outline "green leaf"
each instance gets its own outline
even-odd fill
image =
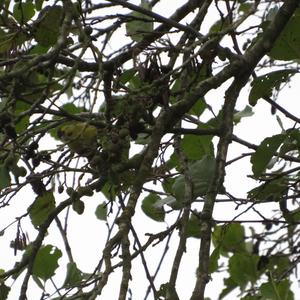
[[[269,54],[270,58],[281,60],[291,60],[300,58],[300,38],[299,33],[300,23],[300,19],[299,8],[297,13],[295,13],[293,17],[289,20],[287,24],[275,42],[275,43]]]
[[[211,255],[210,254],[209,265],[209,272],[210,274],[217,271],[218,269],[218,261],[220,257],[220,251],[219,247],[216,247],[213,251]]]
[[[63,7],[56,5],[48,6],[41,11],[38,18],[39,20],[34,32],[34,37],[38,44],[45,47],[53,46],[57,42],[61,26],[61,21],[63,13]]]
[[[262,300],[260,295],[257,296],[253,295],[246,295],[246,296],[240,299],[241,300]]]
[[[11,288],[7,286],[3,283],[1,283],[0,286],[0,300],[6,300],[11,289]]]
[[[129,16],[134,20],[132,21],[129,20],[126,24],[126,30],[127,34],[133,41],[138,42],[142,41],[147,34],[153,31],[153,23],[152,18],[143,14],[139,12],[133,11]],[[151,7],[150,3],[146,0],[141,0],[141,2],[140,7],[141,7],[150,11],[151,11]]]
[[[83,278],[83,274],[77,267],[76,263],[75,262],[71,262],[67,264],[67,272],[66,277],[64,282],[63,287],[68,288],[75,286],[81,282]]]
[[[200,231],[201,224],[201,220],[194,214],[192,214],[188,221],[187,226],[187,237],[201,238],[201,234],[200,236],[201,230]]]
[[[231,25],[229,19],[229,18],[225,18],[220,19],[213,24],[209,30],[209,33],[213,34],[214,33],[218,33],[223,30],[226,30],[227,27]]]
[[[165,214],[164,210],[162,206],[158,204],[161,199],[159,196],[153,193],[151,193],[143,199],[142,204],[142,209],[145,214],[152,219],[159,222],[164,222]]]
[[[133,90],[137,90],[141,88],[142,87],[143,87],[144,82],[142,82],[139,75],[138,74],[134,76],[130,79],[128,87]],[[123,101],[120,105],[120,106],[125,105],[122,103],[124,103]],[[124,96],[120,96],[120,99],[124,98]]]
[[[274,180],[270,182],[264,183],[259,186],[254,188],[248,192],[248,198],[262,201],[266,201],[270,200],[275,201],[279,201],[282,197],[282,193],[287,190],[288,182],[285,178],[279,178],[281,179]]]
[[[260,287],[260,291],[263,298],[264,299],[281,300],[281,299],[278,294],[278,292],[276,286],[272,285],[272,283],[270,282],[266,283],[263,283]]]
[[[287,133],[287,138],[284,142],[280,149],[280,152],[278,152],[282,155],[283,154],[289,153],[288,152],[297,150],[299,153],[300,149],[300,133],[298,129],[291,129],[286,131]]]
[[[213,178],[215,170],[215,158],[207,155],[200,160],[190,165],[189,170],[189,174],[191,178],[193,186],[193,197],[195,198],[199,196],[204,196],[207,192]],[[179,203],[184,203],[185,187],[185,180],[183,175],[179,175],[176,179],[172,187],[174,193],[176,198]]]
[[[15,33],[7,33],[3,30],[0,27],[0,53],[5,53],[12,48],[13,42],[15,37]]]
[[[29,124],[29,119],[30,119],[29,115],[26,115],[20,119],[19,120],[15,125],[15,129],[17,134],[24,132],[27,128]],[[17,117],[19,115],[30,108],[30,105],[22,101],[17,101],[16,104],[15,113]]]
[[[36,284],[37,284],[40,289],[44,290],[45,286],[44,282],[41,281],[36,275],[32,275],[32,278]]]
[[[225,226],[216,226],[213,233],[213,243],[215,247],[219,247],[221,251],[226,253],[229,252],[244,252],[245,250],[245,231],[243,226],[237,223],[232,223]]]
[[[294,70],[296,69],[292,69],[288,70],[287,69],[283,70],[279,70],[272,72],[266,74],[255,78],[252,83],[252,87],[249,94],[249,98],[248,100],[250,105],[254,106],[257,102],[257,100],[263,97],[271,97],[272,95],[273,90],[279,90],[280,86],[282,83],[286,83],[289,78],[298,71]]]
[[[246,286],[248,282],[252,282],[253,283],[257,280],[259,275],[258,274],[257,269],[258,255],[253,255],[245,252],[243,253],[235,253],[229,260],[229,272],[232,279],[242,288]]]
[[[66,103],[68,104],[64,104],[61,108],[62,109],[68,113],[71,114],[76,114],[81,113],[87,110],[84,109],[84,107],[80,107],[75,105],[72,103]]]
[[[33,46],[29,52],[29,54],[43,54],[48,52],[49,48],[50,47],[45,47],[41,45],[37,44],[38,45]]]
[[[136,69],[134,68],[126,70],[120,75],[119,79],[120,81],[123,85],[124,85],[131,80],[136,73]]]
[[[173,94],[179,93],[182,89],[182,80],[179,78],[177,78],[172,85],[171,90],[171,95]],[[176,102],[174,100],[178,98],[175,98],[177,97],[171,96],[170,101],[172,103]]]
[[[246,106],[243,110],[239,111],[234,114],[233,119],[234,123],[236,124],[240,122],[241,118],[248,117],[252,116],[254,113],[251,107],[247,105]]]
[[[212,141],[212,136],[205,136],[189,135],[185,135],[181,142],[181,144],[183,151],[189,160],[199,160],[205,155],[213,155],[214,151],[214,149]]]
[[[102,189],[101,190],[101,191],[106,198],[107,199],[110,201],[114,201],[116,197],[116,195],[115,186],[109,182],[106,182]]]
[[[204,99],[199,99],[193,106],[189,112],[189,113],[198,117],[202,114],[207,107],[206,103]]]
[[[33,248],[33,246],[31,242],[25,249],[24,253],[23,253],[21,261],[23,260],[27,260],[31,257]],[[23,267],[17,272],[12,275],[12,278],[15,280],[19,277],[26,268],[26,266]],[[16,268],[20,263],[21,262],[16,262],[15,265]]]
[[[32,274],[44,280],[45,281],[53,276],[58,266],[58,259],[62,256],[62,252],[57,248],[51,245],[47,245],[40,248],[35,258],[33,267]]]
[[[7,166],[2,164],[1,166],[0,164],[0,191],[5,188],[9,186],[11,184],[11,180]]]
[[[181,207],[179,206],[178,208],[178,204],[175,197],[171,196],[166,196],[168,197],[162,198],[156,202],[156,206],[161,207],[164,205],[169,205],[171,208],[177,210],[175,209],[180,209]]]
[[[168,169],[171,170],[172,168],[176,168],[174,169],[178,170],[178,168],[180,165],[178,155],[174,152],[170,157],[170,158],[167,162]]]
[[[249,12],[252,8],[252,7],[251,3],[241,3],[239,6],[238,10],[244,14],[248,14]]]
[[[172,186],[174,183],[175,182],[175,178],[171,178],[169,177],[168,179],[168,177],[164,179],[162,183],[162,187],[164,191],[165,192],[169,194],[173,193],[172,192]]]
[[[42,195],[37,197],[33,203],[28,209],[29,213],[32,223],[34,226],[38,226],[44,223],[47,219],[49,215],[55,208],[55,199],[53,193],[48,191]]]
[[[19,1],[14,5],[13,10],[13,14],[14,18],[18,21],[18,23],[22,25],[23,24],[27,22],[34,16],[35,12],[35,7],[32,2],[25,2]]]
[[[35,0],[36,10],[40,11],[42,8],[42,7],[44,0]]]
[[[273,256],[269,256],[269,261],[267,267],[273,275],[276,278],[282,276],[282,274],[286,272],[286,270],[290,268],[291,262],[289,258],[285,256],[281,256],[275,255]]]
[[[104,201],[103,203],[98,205],[95,212],[96,217],[100,220],[106,221],[107,219],[107,205]]]
[[[281,298],[281,299],[288,300],[294,300],[294,294],[291,290],[291,285],[289,280],[287,279],[280,281],[277,285],[277,289],[279,294]]]
[[[29,124],[29,120],[30,118],[29,116],[25,116],[23,117],[22,117],[18,123],[17,123],[15,127],[16,133],[20,133],[24,132],[27,128]]]
[[[286,135],[284,134],[279,134],[271,137],[265,138],[261,143],[254,154],[251,156],[252,170],[255,177],[257,178],[264,172],[268,165],[271,159],[275,154],[280,145],[282,144],[286,137]]]
[[[219,297],[219,300],[223,299],[226,296],[232,291],[239,286],[235,283],[231,277],[229,278],[225,278],[224,281],[225,288],[222,291]]]
[[[294,299],[294,295],[292,291],[290,289],[290,283],[288,279],[283,280],[279,282],[275,282],[271,276],[269,283],[264,283],[260,286],[260,290],[261,294],[263,297],[263,299],[286,300],[292,300]]]
[[[293,141],[294,142],[296,143],[299,148],[300,148],[300,133],[298,129],[292,129],[287,131],[289,135],[289,136]]]

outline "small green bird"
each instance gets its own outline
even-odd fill
[[[97,137],[98,131],[96,127],[85,122],[72,122],[62,126],[58,129],[57,134],[60,139],[67,144],[70,149],[74,152],[80,155],[86,156],[90,156],[92,152],[94,152],[97,148]]]

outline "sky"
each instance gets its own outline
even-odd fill
[[[69,236],[70,243],[73,247],[73,254],[79,268],[84,272],[92,272],[95,265],[95,259],[100,259],[103,246],[103,241],[107,231],[105,222],[101,222],[94,217],[95,208],[104,200],[102,194],[96,194],[93,198],[85,198],[86,208],[84,217],[71,213],[69,224]],[[260,99],[254,110],[255,114],[249,118],[244,118],[236,128],[234,134],[241,137],[250,142],[257,144],[267,136],[280,133],[281,129],[275,117],[265,119],[269,116],[270,106]],[[180,274],[177,283],[178,294],[184,299],[188,299],[194,286],[196,266],[195,259],[198,255],[199,240],[191,238],[187,244],[187,251],[183,258]],[[254,182],[247,176],[251,173],[251,166],[248,159],[244,159],[228,168],[225,184],[227,189],[234,192],[236,197],[245,197],[245,193],[251,188],[255,186]],[[14,221],[14,217],[24,214],[28,205],[34,200],[35,196],[28,186],[17,196],[12,205],[0,210],[0,229]],[[15,235],[15,227],[6,230],[4,237],[0,237],[0,247],[1,251],[0,268],[7,269],[11,268],[16,257],[20,258],[20,253],[14,258],[13,249],[7,249],[7,238]],[[282,104],[291,112],[297,111],[297,86],[299,86],[299,78],[295,78],[290,87],[286,88],[277,101]],[[158,232],[167,226],[148,219],[139,208],[133,222],[139,228],[141,239],[143,238],[143,233],[149,229],[153,232]],[[133,300],[143,299],[146,288],[139,279],[146,275],[141,270],[141,262],[138,257],[133,263],[133,274],[137,273],[140,277],[134,279],[131,285],[133,292]],[[217,203],[214,218],[221,220],[231,220],[233,216],[246,208],[242,207],[236,212],[234,205],[224,207]],[[223,286],[222,275],[214,274],[211,281],[207,287],[207,297],[216,300]],[[227,83],[219,89],[209,92],[206,98],[216,109],[221,107]],[[115,286],[119,275],[115,272],[113,281],[104,288],[103,293],[99,299],[117,299],[111,294],[118,291]],[[159,5],[155,11],[169,17],[177,5],[181,5],[187,1],[172,0],[172,5]],[[63,243],[55,226],[51,226],[49,234],[46,239],[46,243],[53,244],[63,247]],[[158,277],[158,281],[164,282],[168,277],[162,278],[171,266],[173,257],[172,248],[176,246],[178,241],[175,233],[166,259],[167,263],[166,270],[162,276]],[[229,149],[229,160],[249,150],[232,142]],[[247,103],[249,86],[242,91],[237,104],[239,109],[243,109]],[[164,244],[160,244],[146,254],[149,260],[159,255]],[[30,288],[30,300],[38,300],[40,293],[33,283]],[[23,224],[28,231],[31,241],[35,238],[36,231],[32,228],[31,224],[28,222]],[[123,38],[123,34],[112,41],[110,46],[113,50]],[[209,29],[213,21],[214,12],[210,11],[211,18],[207,20],[206,25]],[[16,292],[12,291],[8,300],[16,299]],[[50,140],[45,143],[45,148],[52,142],[54,147],[58,142]],[[19,280],[12,286],[12,290],[16,290],[21,281]],[[256,219],[256,215],[249,213],[246,219]],[[63,280],[65,273],[59,272],[56,277]],[[266,205],[263,210],[266,214],[270,213],[270,207]],[[61,258],[59,263],[64,266],[67,262],[66,258]],[[293,126],[292,122],[283,121],[287,128]],[[156,266],[154,260],[150,266],[154,272]],[[226,299],[233,299],[234,294],[230,294]],[[59,200],[65,200],[61,196],[57,196]],[[148,299],[152,299],[150,294]],[[168,1],[162,1],[163,4]]]

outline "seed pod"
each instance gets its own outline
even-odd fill
[[[77,190],[79,194],[79,195],[88,196],[93,196],[93,191],[91,187],[87,186],[85,187],[79,187]]]
[[[66,192],[68,195],[69,196],[70,196],[74,193],[74,189],[70,187],[67,187]]]
[[[93,30],[94,29],[90,26],[86,26],[84,29],[85,34],[90,35],[92,34]]]
[[[6,124],[4,127],[5,132],[8,137],[14,140],[15,139],[17,138],[17,134],[15,128],[12,124],[8,123],[10,124]]]
[[[39,196],[43,195],[46,191],[46,187],[45,186],[40,178],[36,178],[30,182],[31,185],[34,192]]]
[[[130,132],[128,128],[121,128],[119,132],[119,136],[122,138],[124,138],[130,135]]]
[[[85,207],[84,202],[82,200],[78,199],[79,200],[74,201],[72,205],[73,210],[79,214],[79,215],[83,214]]]
[[[64,190],[64,186],[63,185],[59,185],[58,188],[58,193],[61,194],[62,194]]]

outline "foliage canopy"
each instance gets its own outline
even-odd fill
[[[295,84],[299,70],[300,48],[300,9],[298,0],[245,0],[130,1],[115,0],[97,1],[16,1],[0,0],[0,192],[1,248],[10,250],[10,259],[0,259],[0,299],[100,299],[107,288],[111,299],[134,299],[139,285],[144,287],[144,298],[167,300],[187,299],[196,300],[207,299],[207,285],[213,286],[215,275],[221,272],[225,276],[223,288],[217,296],[221,300],[234,291],[242,300],[269,299],[295,300],[293,288],[300,251],[299,220],[299,157],[300,145],[299,118],[282,104],[281,98],[287,87]],[[250,120],[263,107],[262,103],[270,105],[261,126],[276,121],[280,129],[253,143],[233,133],[246,116]],[[251,185],[243,197],[234,196],[239,192],[239,183],[233,188],[226,183],[232,171],[241,161],[251,165]],[[82,262],[91,255],[80,252],[83,237],[90,236],[97,254],[88,268]],[[180,278],[192,278],[188,289],[179,291]],[[185,273],[182,262],[188,256],[194,268]],[[238,156],[230,157],[230,148],[240,145]],[[215,218],[218,206],[225,212],[222,219]],[[211,99],[210,92],[217,89],[220,99]],[[199,254],[193,255],[190,242]],[[170,2],[175,6],[168,8],[169,16],[165,11]],[[33,295],[33,287],[39,291]]]

